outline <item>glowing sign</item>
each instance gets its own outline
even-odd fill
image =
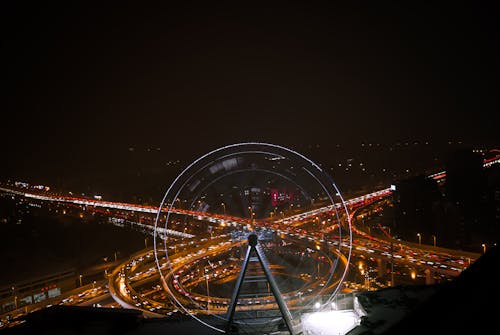
[[[277,189],[272,189],[271,192],[271,198],[272,206],[277,206],[290,201],[293,199],[293,194],[292,192],[282,191],[281,192]]]

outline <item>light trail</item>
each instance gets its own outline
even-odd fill
[[[22,196],[26,198],[44,201],[67,203],[83,206],[87,206],[153,214],[158,214],[158,207],[128,203],[107,201],[58,195],[42,194],[20,190],[10,187],[0,187],[0,191]],[[180,209],[172,207],[171,212],[177,214],[189,215],[199,220],[206,220],[210,221],[216,219],[219,223],[223,221],[230,224],[236,224],[249,223],[252,221],[245,218],[234,217]],[[384,189],[353,198],[345,201],[346,205],[352,209],[365,204],[389,195],[395,190],[392,186]],[[297,220],[308,217],[331,211],[341,206],[340,202],[336,204],[322,207],[306,212],[277,220],[273,221],[278,223]],[[483,167],[487,168],[500,163],[500,154],[492,158],[483,160]],[[446,179],[446,171],[441,171],[430,175],[427,177],[439,181]],[[173,230],[167,229],[166,233],[191,238],[194,236]],[[148,229],[153,229],[154,227],[146,225]]]

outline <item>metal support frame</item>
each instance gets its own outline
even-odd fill
[[[267,264],[267,261],[258,243],[257,235],[251,234],[248,238],[249,243],[243,264],[234,289],[227,313],[227,326],[229,331],[233,323],[235,311],[241,288],[251,255],[255,253],[262,268],[279,308],[280,312],[291,335],[295,335],[295,331],[293,326],[291,313],[286,305],[282,296]]]

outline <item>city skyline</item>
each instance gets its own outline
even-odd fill
[[[310,161],[294,151],[270,145],[249,144],[220,149],[208,155],[170,190],[181,197],[174,201],[166,193],[166,206],[175,205],[169,212],[171,223],[162,227],[152,223],[165,220],[156,206],[120,203],[89,196],[84,197],[66,192],[56,192],[47,187],[16,182],[1,185],[2,230],[25,231],[25,238],[36,240],[37,255],[29,255],[29,250],[14,241],[5,244],[4,256],[9,260],[29,257],[34,263],[33,271],[46,263],[56,265],[50,256],[38,253],[43,250],[58,250],[56,257],[66,254],[66,271],[14,283],[0,290],[5,326],[22,325],[23,314],[45,307],[50,315],[52,305],[137,309],[144,315],[164,318],[165,322],[179,317],[179,308],[198,319],[206,311],[216,319],[201,318],[214,327],[225,327],[220,318],[229,304],[229,290],[238,273],[243,243],[251,226],[257,232],[279,286],[288,306],[295,306],[294,317],[287,321],[287,328],[294,327],[302,316],[309,315],[310,321],[302,320],[302,325],[314,332],[321,327],[340,327],[339,323],[319,323],[318,317],[334,312],[338,307],[333,295],[325,301],[317,300],[324,287],[329,293],[338,282],[331,282],[336,267],[325,266],[338,253],[345,278],[340,299],[369,299],[371,290],[382,295],[397,292],[407,285],[413,286],[403,296],[416,290],[422,292],[422,302],[430,301],[447,287],[463,280],[480,280],[465,270],[490,249],[495,250],[496,240],[493,235],[477,235],[465,249],[451,246],[459,224],[446,228],[446,221],[441,222],[438,234],[418,212],[429,214],[426,203],[435,201],[433,192],[446,186],[450,199],[460,199],[464,191],[451,190],[464,182],[458,178],[465,171],[470,179],[479,181],[483,170],[491,176],[497,175],[499,156],[482,160],[467,150],[458,156],[467,169],[451,164],[449,174],[443,171],[420,179],[410,178],[390,187],[346,200],[344,214],[338,212],[311,182]],[[255,305],[255,310],[272,310],[268,289],[261,285],[261,295],[244,295],[239,302],[238,318],[244,317],[243,311]],[[124,235],[114,241],[114,263],[106,238],[100,234],[106,231],[106,235],[128,234],[133,230],[142,232],[145,237],[133,237],[137,252],[124,254]],[[363,310],[354,306],[353,321],[347,323],[342,333],[357,326],[372,329],[377,326],[362,320]],[[276,181],[276,176],[311,189],[297,194],[282,193],[284,184]],[[159,285],[149,283],[159,276],[164,277],[175,303],[170,303]],[[291,153],[304,159],[305,169],[299,168],[301,162],[284,156],[282,152],[266,152],[266,147]],[[465,226],[467,232],[475,234],[489,227],[483,220],[480,227]],[[312,165],[319,175],[311,179],[318,181],[326,176],[318,166]],[[28,315],[28,323],[18,328],[28,330],[35,325]],[[153,228],[157,235],[153,250],[150,234]],[[99,254],[102,259],[92,260],[82,255]],[[421,222],[413,228],[410,218],[420,218]],[[387,315],[390,325],[396,324],[397,317]],[[257,278],[255,268],[247,286]],[[249,161],[260,169],[246,169]],[[377,320],[377,313],[368,313],[370,319]],[[237,327],[256,327],[244,322]],[[336,315],[345,314],[349,310],[341,309]],[[43,329],[50,329],[50,323],[43,323]],[[27,260],[8,269],[21,267]],[[301,290],[290,296],[289,290]],[[253,150],[238,149],[249,145]],[[410,308],[404,301],[400,308]],[[271,188],[258,186],[271,183]],[[283,265],[289,270],[280,273]],[[281,173],[291,174],[291,180]],[[398,217],[399,212],[409,218]],[[79,235],[71,234],[76,228]]]

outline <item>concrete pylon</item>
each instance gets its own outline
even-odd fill
[[[426,280],[425,281],[426,285],[431,285],[435,284],[434,273],[434,271],[429,268],[426,268],[425,271],[424,270],[426,277],[425,275]]]
[[[381,258],[377,258],[377,277],[380,278],[386,275],[387,262],[383,259]]]

